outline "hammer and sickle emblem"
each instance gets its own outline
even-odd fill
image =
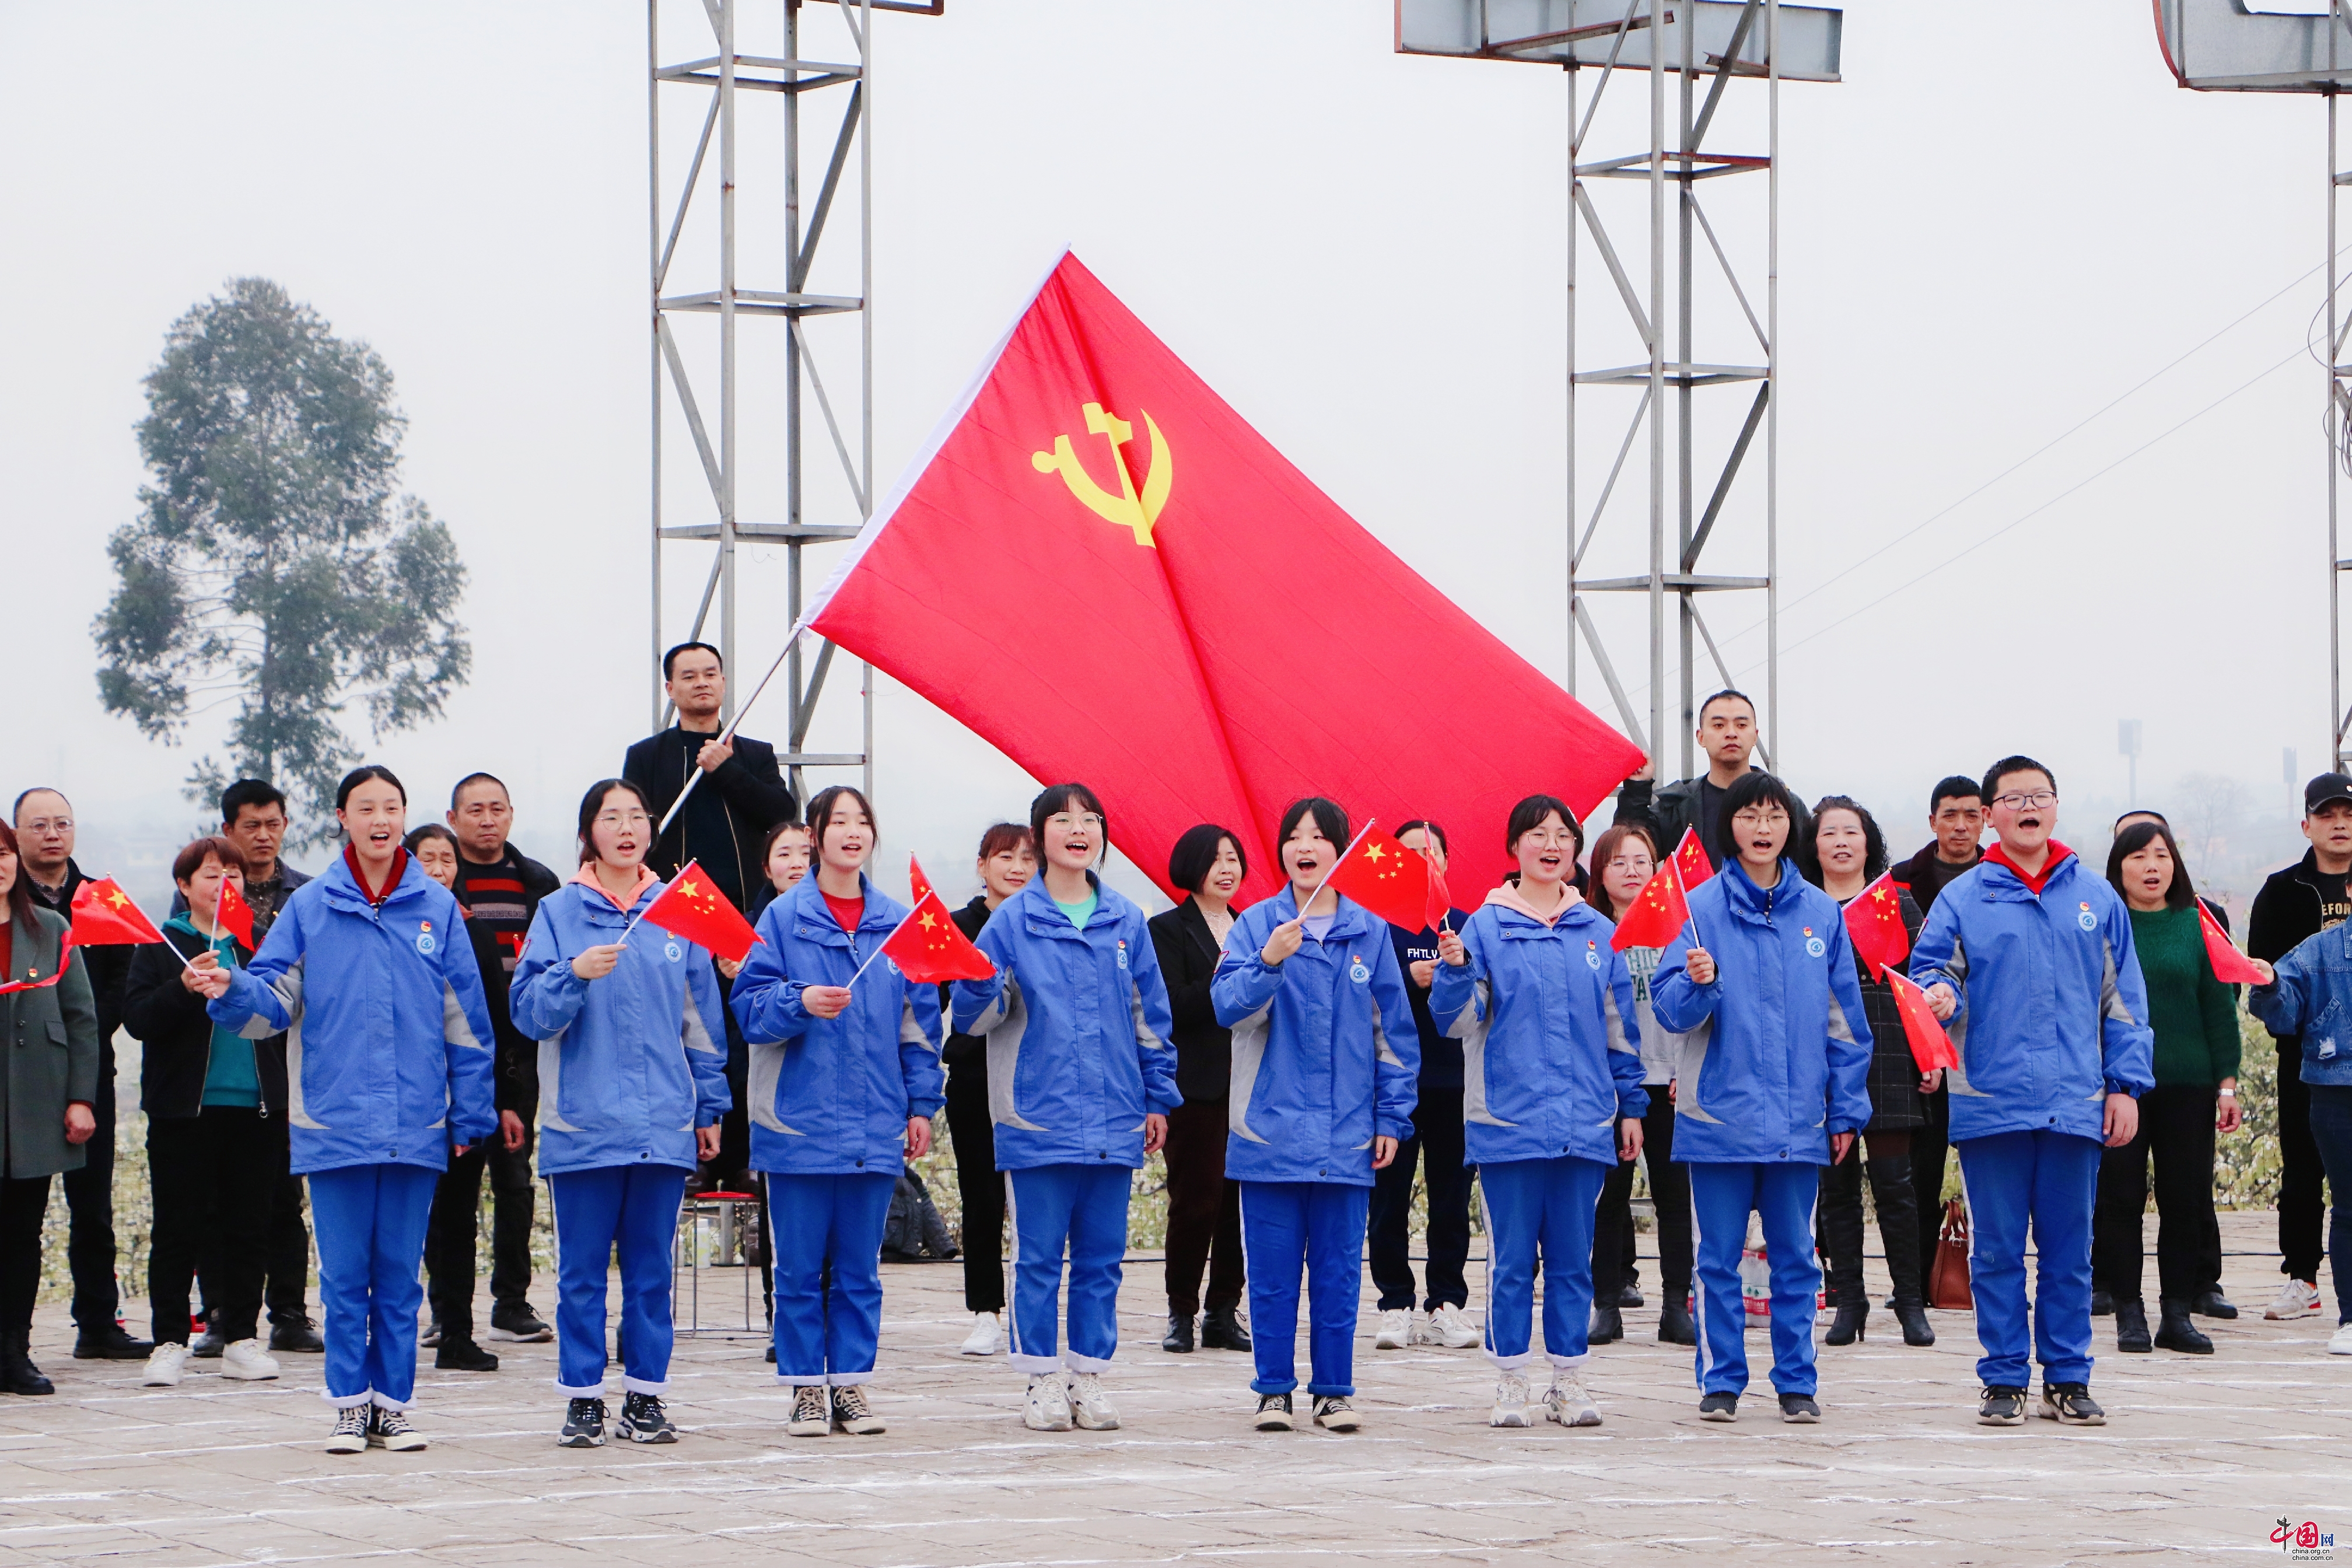
[[[1041,473],[1059,472],[1072,495],[1106,521],[1132,531],[1137,544],[1153,547],[1152,530],[1172,487],[1172,461],[1165,438],[1147,410],[1140,414],[1151,441],[1152,459],[1139,493],[1122,448],[1131,440],[1134,426],[1091,402],[1082,405],[1087,432],[1109,439],[1121,492],[1114,496],[1098,486],[1084,468],[1067,435],[1056,436],[1052,451],[1033,452],[1033,467]]]

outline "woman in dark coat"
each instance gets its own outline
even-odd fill
[[[1247,873],[1238,837],[1212,824],[1186,830],[1171,853],[1170,883],[1188,890],[1184,900],[1147,922],[1170,998],[1178,1058],[1177,1084],[1184,1102],[1171,1112],[1165,1154],[1169,1204],[1165,1252],[1169,1322],[1160,1346],[1167,1352],[1188,1352],[1195,1348],[1195,1315],[1206,1309],[1198,1327],[1200,1345],[1246,1352],[1254,1345],[1238,1310],[1244,1285],[1238,1185],[1226,1182],[1224,1171],[1231,1070],[1230,1032],[1216,1024],[1209,987],[1235,915],[1229,903]],[[1205,1302],[1200,1291],[1204,1267],[1209,1274]]]
[[[65,948],[68,921],[34,903],[22,868],[14,828],[0,823],[0,1030],[4,1030],[8,1062],[0,1075],[0,1124],[6,1131],[5,1168],[0,1168],[0,1393],[49,1395],[55,1387],[28,1357],[31,1322],[39,1285],[41,1230],[52,1175],[81,1167],[94,1130],[100,1046],[93,993],[82,957]]]
[[[1931,1345],[1936,1336],[1927,1319],[1920,1276],[1919,1209],[1910,1167],[1910,1137],[1927,1121],[1923,1098],[1937,1088],[1941,1070],[1923,1076],[1913,1058],[1894,993],[1856,952],[1857,977],[1875,1044],[1866,1088],[1873,1112],[1855,1155],[1823,1169],[1817,1219],[1818,1247],[1826,1266],[1828,1300],[1837,1312],[1824,1342],[1842,1346],[1862,1337],[1870,1307],[1864,1283],[1861,1182],[1866,1172],[1893,1280],[1892,1305],[1907,1345]],[[1848,796],[1830,795],[1818,802],[1798,855],[1801,873],[1843,904],[1862,893],[1888,866],[1883,836],[1869,812]],[[1890,886],[1909,942],[1916,942],[1924,917],[1907,891]]]
[[[996,1167],[988,1088],[986,1040],[977,1036],[949,1034],[942,1052],[947,1073],[946,1103],[949,1134],[956,1159],[961,1216],[960,1236],[967,1310],[975,1314],[973,1326],[959,1353],[989,1356],[1002,1350],[1005,1282],[1003,1240],[1005,1215],[1005,1182]],[[998,906],[1027,886],[1036,873],[1037,860],[1030,829],[1023,825],[1000,821],[985,830],[979,847],[977,868],[983,891],[950,917],[967,938],[977,938]],[[942,1006],[947,1006],[948,987],[941,986]]]

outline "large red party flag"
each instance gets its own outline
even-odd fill
[[[1889,966],[1902,963],[1909,953],[1909,936],[1901,916],[1901,895],[1889,872],[1882,874],[1843,906],[1843,919],[1855,948],[1872,978],[1879,978]]]
[[[1673,861],[1655,872],[1617,924],[1612,941],[1612,949],[1622,952],[1633,947],[1662,948],[1674,939],[1689,920],[1687,900]]]
[[[1282,883],[1270,832],[1286,803],[1307,794],[1331,796],[1360,818],[1428,816],[1465,825],[1461,869],[1482,887],[1508,869],[1496,830],[1518,798],[1545,789],[1584,814],[1642,761],[1636,749],[1412,570],[1298,471],[1073,257],[1063,255],[893,494],[884,500],[814,603],[803,626],[873,662],[1000,749],[1039,781],[1084,780],[1107,800],[1118,847],[1158,879],[1181,833],[1206,822],[1234,832],[1251,866],[1242,901],[1273,894]],[[1376,667],[1378,679],[1305,673]]]
[[[1675,850],[1672,858],[1680,874],[1683,887],[1686,889],[1697,888],[1717,873],[1694,827],[1687,826]]]
[[[70,926],[73,942],[81,946],[112,945],[164,942],[163,934],[113,878],[108,877],[85,881],[77,890],[71,904]]]
[[[1896,969],[1889,967],[1882,976],[1894,993],[1914,1058],[1923,1075],[1940,1068],[1957,1068],[1960,1065],[1957,1051],[1918,985]]]
[[[698,944],[730,963],[740,963],[761,938],[694,860],[688,862],[656,898],[639,919]]]
[[[2263,975],[2246,956],[2237,949],[2202,902],[2199,900],[2197,907],[2201,933],[2208,956],[2217,979],[2226,984],[2265,984]]]
[[[250,951],[256,947],[254,911],[242,896],[241,889],[225,875],[219,882],[215,916],[215,930],[226,929]]]
[[[1369,822],[1328,876],[1324,884],[1391,923],[1416,931],[1422,929],[1430,907],[1430,861]]]
[[[921,878],[919,868],[914,872],[920,888],[913,908],[880,948],[908,981],[919,984],[935,984],[961,979],[982,980],[995,973],[992,962],[956,927],[944,903]]]

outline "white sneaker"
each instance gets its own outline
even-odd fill
[[[1063,1373],[1055,1372],[1033,1375],[1029,1379],[1024,1423],[1028,1429],[1061,1433],[1071,1429],[1073,1414]]]
[[[1120,1424],[1117,1409],[1101,1385],[1098,1373],[1081,1371],[1071,1377],[1068,1398],[1075,1423],[1080,1428],[1090,1430],[1117,1430]]]
[[[998,1353],[1003,1345],[1002,1320],[998,1313],[974,1313],[974,1326],[960,1347],[959,1353],[971,1356],[987,1356]]]
[[[2276,1297],[2264,1310],[2263,1316],[2268,1321],[2289,1321],[2314,1314],[2321,1309],[2321,1297],[2316,1284],[2289,1278],[2283,1282]]]
[[[219,1371],[223,1376],[233,1379],[252,1381],[276,1379],[281,1370],[278,1362],[264,1351],[258,1340],[250,1338],[228,1343],[224,1349]]]
[[[1380,1317],[1375,1342],[1376,1349],[1391,1350],[1407,1348],[1413,1342],[1414,1313],[1411,1309],[1397,1309],[1382,1312]]]
[[[2328,1354],[2352,1356],[2352,1323],[2347,1323],[2339,1326],[2331,1338],[2328,1344]]]
[[[1523,1373],[1512,1370],[1501,1373],[1498,1379],[1489,1425],[1497,1428],[1526,1428],[1533,1424],[1528,1405],[1529,1391],[1528,1381]]]
[[[1462,1349],[1477,1347],[1482,1342],[1483,1333],[1462,1307],[1448,1303],[1442,1305],[1430,1314],[1429,1328],[1437,1343],[1447,1348]]]
[[[142,1385],[152,1387],[175,1386],[181,1382],[184,1365],[191,1352],[187,1344],[167,1341],[155,1345],[146,1362],[142,1379]]]
[[[1571,1369],[1558,1369],[1544,1401],[1548,1419],[1570,1427],[1595,1426],[1601,1424],[1601,1415],[1582,1381],[1580,1373]]]

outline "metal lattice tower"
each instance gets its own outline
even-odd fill
[[[2344,0],[2332,0],[2323,13],[2251,13],[2240,0],[2158,0],[2156,20],[2168,65],[2181,87],[2200,91],[2305,93],[2325,97],[2327,177],[2326,202],[2326,437],[2329,448],[2326,508],[2331,767],[2341,772],[2347,763],[2347,734],[2352,721],[2345,707],[2342,658],[2342,597],[2344,576],[2352,565],[2343,555],[2338,527],[2339,490],[2346,474],[2352,474],[2352,364],[2345,363],[2347,324],[2341,308],[2336,268],[2339,195],[2352,174],[2343,169],[2338,142],[2338,95],[2352,84],[2352,12]]]
[[[663,0],[647,0],[651,356],[651,634],[654,727],[670,721],[657,668],[661,652],[677,640],[715,641],[731,676],[726,718],[732,720],[738,688],[738,552],[746,542],[781,543],[785,554],[787,626],[803,612],[805,546],[854,539],[874,502],[871,214],[872,26],[878,11],[940,15],[945,0],[710,0],[668,6],[690,41],[688,58],[663,62]],[[782,763],[800,800],[807,799],[803,768],[860,768],[872,792],[872,668],[863,667],[861,750],[815,754],[803,749],[835,650],[824,642],[805,668],[797,644],[787,658]],[[676,407],[700,468],[690,521],[669,521],[665,492],[665,410]],[[664,614],[664,559],[681,543],[709,552],[698,603],[686,636]],[[836,496],[814,498],[805,459],[812,402],[844,480]],[[664,200],[663,129],[699,121],[672,205]],[[768,517],[742,516],[747,445],[770,461],[760,476]],[[747,386],[779,403],[780,420],[745,432]],[[780,56],[740,52],[751,26],[782,39]],[[739,190],[739,151],[761,152],[761,178]],[[845,205],[854,215],[855,238],[820,249]],[[813,321],[855,316],[856,336],[811,331]],[[744,93],[772,99],[775,115],[747,106],[738,121]],[[739,210],[766,245],[743,244]],[[677,288],[677,271],[692,271],[703,288]],[[831,59],[803,58],[812,44]],[[820,274],[839,291],[817,290]]]
[[[1837,80],[1843,13],[1753,0],[1397,0],[1400,52],[1562,66],[1568,73],[1569,164],[1567,476],[1569,690],[1577,692],[1580,635],[1629,734],[1666,776],[1670,637],[1682,733],[1681,774],[1693,773],[1700,644],[1724,686],[1735,683],[1700,605],[1704,594],[1761,595],[1767,669],[1760,760],[1778,766],[1777,593],[1778,143],[1780,80]],[[1765,175],[1762,318],[1706,212],[1704,182],[1754,173]],[[1588,596],[1635,593],[1647,599],[1647,721],[1636,710]],[[1588,390],[1638,393],[1588,515],[1579,513],[1583,483],[1577,428]],[[1591,157],[1587,142],[1611,83],[1627,72],[1648,79],[1647,138],[1616,156]],[[1706,142],[1733,77],[1766,80],[1765,148],[1759,153],[1717,153]],[[1580,267],[1588,257],[1600,261],[1640,360],[1587,364],[1612,344],[1579,322]],[[1744,417],[1717,457],[1701,425],[1701,393],[1717,387],[1746,395]],[[1644,531],[1637,536],[1619,489],[1629,458],[1644,434],[1647,477]],[[1601,576],[1585,566],[1598,538],[1605,555],[1647,562],[1640,574]],[[1761,572],[1708,572],[1709,550],[1760,555]],[[1714,354],[1725,320],[1744,321],[1747,335]],[[1645,211],[1596,188],[1644,195]],[[1731,310],[1699,309],[1711,294]],[[1762,463],[1749,461],[1759,432]]]

